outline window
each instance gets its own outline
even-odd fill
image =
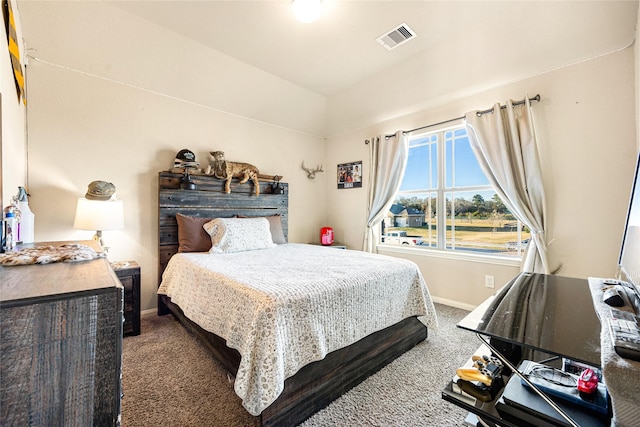
[[[416,246],[420,248],[520,256],[529,239],[529,232],[509,211],[493,189],[480,167],[470,146],[465,126],[459,126],[436,131],[412,135],[409,141],[409,155],[406,169],[399,192],[382,225],[382,243]]]

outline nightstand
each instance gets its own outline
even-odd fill
[[[334,248],[341,249],[347,249],[347,247],[345,244],[338,242],[334,241],[334,243],[330,245],[322,245],[321,243],[317,242],[311,242],[310,244],[321,246]]]
[[[123,335],[140,335],[140,266],[134,261],[129,261],[128,265],[120,267],[118,263],[114,263],[113,267],[116,275],[124,287],[124,308],[123,312],[124,316]]]

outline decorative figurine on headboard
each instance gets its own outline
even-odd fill
[[[214,175],[216,178],[225,180],[225,193],[230,193],[230,183],[233,177],[241,178],[239,184],[243,184],[250,180],[252,181],[254,188],[254,193],[257,197],[260,193],[259,184],[259,172],[256,166],[246,163],[234,162],[226,161],[224,158],[224,152],[220,151],[210,152],[213,159],[210,166],[205,173]]]

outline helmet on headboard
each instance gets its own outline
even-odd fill
[[[175,168],[198,167],[200,163],[196,161],[196,157],[194,153],[187,149],[181,149],[177,154],[175,158],[174,165]]]

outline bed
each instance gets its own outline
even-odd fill
[[[161,171],[159,178],[159,267],[158,314],[171,313],[199,338],[235,377],[234,388],[258,425],[297,425],[427,337],[427,327],[436,327],[437,321],[430,296],[417,267],[411,262],[374,254],[286,242],[288,231],[288,184],[261,183],[260,196],[251,195],[251,186],[233,181],[231,195],[223,192],[223,182],[208,176],[194,176],[198,190],[179,190],[180,175]],[[215,242],[212,255],[185,237],[186,230],[199,232],[205,222],[211,233],[203,236]],[[248,229],[252,238],[244,240]]]

